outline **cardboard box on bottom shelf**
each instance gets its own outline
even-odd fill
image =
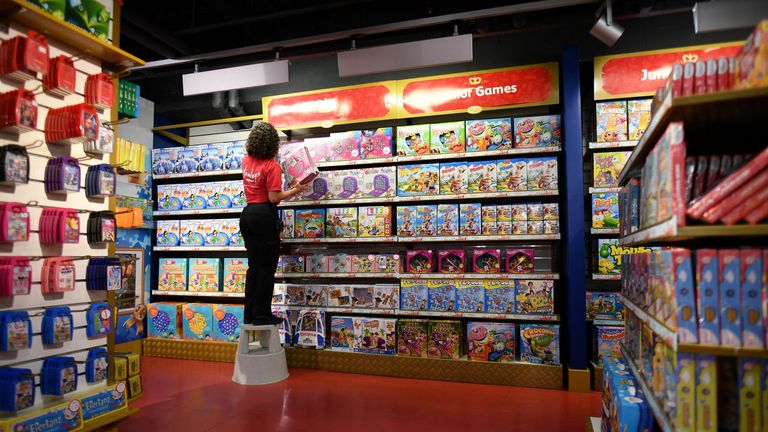
[[[237,342],[239,339],[241,326],[243,322],[243,317],[244,311],[242,305],[224,305],[212,304],[214,321],[213,324],[213,340],[223,342]]]
[[[147,308],[148,312],[148,337],[154,338],[175,339],[181,337],[182,321],[181,314],[183,303],[161,302],[149,304]]]
[[[355,318],[346,316],[335,316],[331,319],[330,346],[332,350],[348,351],[352,351],[355,345],[354,322]]]
[[[468,343],[467,356],[468,360],[473,361],[508,362],[514,362],[516,353],[516,327],[514,323],[501,323],[469,322],[467,325],[467,345]]]
[[[424,319],[397,319],[397,355],[402,356],[418,357],[427,358],[427,342],[429,333],[428,320]]]
[[[396,352],[396,319],[390,318],[362,318],[358,317],[353,320],[354,334],[354,351],[368,353],[394,355]]]
[[[298,315],[298,318],[294,335],[293,345],[299,347],[321,349],[325,349],[325,314],[323,311],[309,310],[301,310]]]
[[[201,303],[189,303],[184,305],[182,314],[183,322],[183,339],[192,340],[208,341],[212,340],[213,324],[212,305]]]
[[[520,324],[520,361],[537,364],[560,365],[559,333],[560,325],[550,325]]]
[[[456,360],[460,359],[462,352],[462,324],[460,321],[444,320],[430,320],[428,324],[428,330],[429,337],[427,345],[427,353],[430,358],[452,359]]]

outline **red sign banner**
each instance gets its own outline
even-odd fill
[[[559,79],[557,62],[538,65],[452,74],[448,75],[397,81],[398,99],[398,118],[461,112],[467,112],[470,108],[495,109],[512,107],[555,104],[559,102]]]
[[[279,129],[286,129],[350,123],[362,121],[391,119],[395,117],[396,87],[395,81],[382,82],[339,88],[268,97],[262,98],[264,120],[269,122]]]
[[[665,84],[673,64],[680,62],[690,62],[734,56],[742,44],[741,42],[661,50],[619,55],[596,57],[594,63],[594,100],[614,99],[654,95],[657,89]]]

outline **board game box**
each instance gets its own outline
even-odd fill
[[[627,126],[627,105],[626,101],[612,101],[608,102],[600,102],[596,103],[596,130],[598,142],[606,142],[623,141],[627,140],[628,129]]]
[[[449,274],[464,273],[466,268],[465,258],[465,254],[464,250],[459,249],[457,250],[439,250],[437,256],[437,269],[439,273],[445,273]]]
[[[355,341],[353,321],[354,321],[354,317],[337,316],[333,316],[331,322],[330,345],[332,350],[349,351],[353,350]]]
[[[535,248],[519,248],[515,249],[505,249],[505,270],[507,273],[520,274],[533,273],[535,266]]]
[[[362,197],[373,198],[388,198],[396,196],[396,166],[385,166],[379,167],[363,168],[357,172],[362,173],[363,184],[361,190]]]
[[[321,209],[296,209],[294,213],[295,222],[295,226],[294,230],[296,238],[322,238],[325,230],[325,209],[319,208]]]
[[[157,188],[158,210],[181,210],[182,208],[180,185],[171,184],[169,185],[158,185]]]
[[[223,274],[222,283],[224,292],[244,292],[245,288],[245,280],[248,267],[248,259],[239,257],[237,258],[224,258],[223,265]]]
[[[361,183],[364,179],[362,174],[362,170],[358,169],[352,169],[350,170],[342,170],[330,172],[331,184],[331,196],[335,199],[355,199],[362,196]]]
[[[328,255],[326,259],[329,259],[329,271],[332,273],[348,273],[352,272],[352,257],[345,253],[337,253],[334,255]]]
[[[543,221],[543,204],[539,202],[539,203],[535,202],[531,202],[526,204],[526,209],[527,221]],[[522,220],[522,218],[519,219]]]
[[[545,116],[541,116],[514,118],[515,140],[515,148],[521,148],[538,147],[559,146],[562,140],[560,123],[561,123],[560,115],[549,115]]]
[[[401,165],[397,167],[397,196],[412,196],[435,195],[439,194],[440,190],[439,177],[439,164],[436,163],[425,164]]]
[[[223,143],[209,143],[211,144],[201,145],[200,159],[198,165],[198,171],[203,172],[210,172],[222,170],[224,165],[224,147]]]
[[[351,307],[352,303],[352,288],[348,285],[330,285],[328,292],[328,307]]]
[[[466,142],[466,152],[500,150],[504,150],[512,148],[512,124],[510,118],[503,118],[499,119],[477,120],[469,120],[465,123],[467,143]]]
[[[352,260],[352,273],[369,273],[374,271],[374,256],[367,254],[357,254],[351,256]]]
[[[512,205],[507,204],[503,205],[496,205],[497,211],[497,231],[498,235],[508,235],[512,234]]]
[[[459,205],[459,227],[460,235],[465,236],[474,236],[481,235],[482,231],[481,227],[482,221],[481,204],[477,203],[463,203]]]
[[[190,258],[188,266],[188,291],[195,291],[214,292],[220,290],[220,258]]]
[[[740,262],[741,266],[742,298],[741,296],[742,336],[743,346],[760,349],[765,348],[766,331],[763,323],[766,323],[765,301],[763,285],[768,285],[768,274],[764,273],[764,252],[759,249],[741,249]],[[762,297],[763,303],[759,302]]]
[[[472,249],[472,261],[473,271],[476,273],[486,273],[484,274],[499,273],[501,270],[501,256],[500,249],[489,249]]]
[[[528,190],[558,190],[558,163],[556,157],[544,157],[542,158],[532,158],[527,160],[527,170]]]
[[[627,102],[628,118],[628,139],[634,141],[639,141],[644,134],[650,122],[651,116],[651,105],[652,99],[639,99],[635,100],[631,100]]]
[[[399,308],[399,285],[395,284],[376,284],[374,287],[374,308],[391,309],[395,309]]]
[[[213,340],[223,342],[237,342],[239,339],[241,326],[243,322],[244,314],[244,310],[243,305],[231,305],[213,304],[212,311],[214,320],[212,324],[213,330]]]
[[[437,232],[438,236],[455,236],[459,235],[459,204],[437,204]]]
[[[460,279],[453,281],[456,289],[456,311],[461,312],[483,312],[485,309],[485,286],[483,280],[463,279]]]
[[[560,360],[559,335],[560,325],[525,324],[520,324],[520,361],[530,363],[539,364],[560,365]]]
[[[306,138],[303,142],[305,146],[309,149],[310,155],[315,164],[326,161],[328,159],[331,148],[330,141],[330,137],[319,137],[315,138]]]
[[[610,358],[621,358],[620,345],[621,342],[624,338],[624,327],[608,326],[595,326],[594,357],[595,363],[600,366],[602,366],[605,359]]]
[[[159,268],[158,283],[158,290],[165,291],[185,291],[187,288],[187,258],[160,258],[158,264]]]
[[[294,186],[298,184],[306,184],[310,182],[318,176],[319,172],[306,147],[301,143],[284,144],[280,148],[280,153],[279,158],[286,183],[290,186]]]
[[[457,360],[461,357],[462,337],[463,331],[461,321],[443,320],[430,320],[428,324],[429,332],[427,356],[433,358],[450,359]]]
[[[501,323],[473,322],[469,321],[467,325],[467,358],[471,361],[514,362],[516,353],[516,327],[514,323]]]
[[[355,160],[360,159],[360,153],[361,131],[349,131],[345,132],[330,133],[330,148],[328,156],[328,161],[338,161]]]
[[[222,143],[224,154],[224,170],[234,170],[241,169],[242,165],[242,160],[245,155],[244,142],[242,141],[234,141],[230,142]]]
[[[741,272],[740,255],[738,249],[720,249],[718,251],[720,292],[721,344],[725,346],[739,347],[742,346],[742,327],[741,306],[740,302],[741,296]]]
[[[466,162],[450,162],[448,163],[442,163],[439,165],[440,169],[439,177],[440,183],[439,194],[464,194],[468,192],[468,170]]]
[[[482,193],[497,192],[497,169],[496,161],[475,161],[467,163],[468,177],[468,193]]]
[[[554,282],[549,280],[515,280],[516,302],[516,313],[523,314],[554,314]]]
[[[326,307],[328,304],[328,285],[305,285],[305,294],[306,298],[305,305],[312,307]]]
[[[374,255],[374,272],[389,273],[396,273],[401,271],[401,260],[399,254],[385,253],[383,254],[378,254]]]
[[[416,226],[416,235],[418,236],[427,237],[436,236],[437,230],[437,205],[417,205],[416,208],[417,213]]]
[[[397,135],[397,155],[402,156],[425,155],[430,153],[430,124],[421,125],[399,126],[396,131]]]
[[[374,290],[372,286],[368,285],[351,285],[352,295],[352,308],[372,308],[374,303]]]
[[[153,338],[174,339],[181,338],[182,324],[181,322],[182,318],[182,312],[183,303],[161,302],[157,303],[152,303],[147,306],[147,311],[148,337]]]
[[[309,189],[293,197],[288,201],[296,200],[300,201],[309,200],[319,200],[334,199],[334,176],[335,172],[331,171],[324,171],[319,173],[319,175],[311,181]],[[343,190],[343,183],[339,190]],[[286,183],[286,188],[290,187]]]
[[[620,226],[619,203],[618,193],[610,192],[612,193],[599,193],[591,194],[592,202],[592,228],[607,228],[618,229]]]
[[[464,122],[458,122],[438,123],[430,125],[430,133],[431,141],[430,149],[432,154],[464,153],[466,146]]]
[[[699,320],[698,333],[700,343],[711,345],[720,345],[720,339],[719,278],[719,264],[717,250],[713,249],[698,249],[696,254],[697,315]]]
[[[434,262],[434,254],[432,250],[408,250],[406,253],[406,272],[411,273],[430,273],[434,272],[435,265]]]
[[[515,307],[515,290],[514,281],[508,280],[484,280],[485,292],[485,312],[491,313],[508,314],[514,313]]]
[[[156,231],[156,238],[157,246],[178,246],[180,243],[180,224],[178,220],[160,220],[156,222],[157,226]]]
[[[358,231],[358,209],[355,207],[347,207],[343,208],[330,208],[326,209],[325,236],[329,238],[352,238],[357,237]]]
[[[393,132],[392,127],[383,127],[385,128],[371,129],[365,129],[361,131],[360,154],[362,159],[367,159],[392,158],[392,136]]]
[[[527,160],[522,158],[517,159],[504,159],[496,161],[497,167],[497,190],[501,192],[528,191],[527,172]]]
[[[358,237],[384,237],[392,235],[391,223],[392,221],[391,206],[362,206],[358,208]]]
[[[586,291],[586,301],[587,320],[601,319],[612,320],[620,320],[624,319],[624,311],[623,306],[615,292],[594,292]]]
[[[354,335],[354,351],[368,353],[377,354],[394,355],[396,352],[396,319],[392,318],[365,318],[357,317],[353,319]]]
[[[397,354],[401,356],[418,357],[427,358],[427,342],[429,333],[428,320],[424,319],[399,319],[397,322]]]
[[[398,206],[397,209],[396,219],[397,223],[397,235],[401,237],[408,237],[417,236],[416,232],[417,224],[417,208],[414,204],[410,206]]]
[[[428,300],[428,288],[426,282],[421,280],[406,279],[402,279],[400,287],[400,309],[405,310],[427,310]]]
[[[498,235],[497,216],[497,205],[482,205],[481,210],[481,235]]]
[[[601,238],[597,240],[596,272],[600,274],[612,274],[621,275],[621,265],[622,247],[620,246],[617,238]]]
[[[613,152],[599,152],[593,154],[593,187],[619,187],[618,178],[630,156],[633,153],[630,151],[617,151]]]
[[[285,284],[285,305],[304,306],[306,303],[306,286],[302,284]]]
[[[283,225],[282,234],[283,238],[294,238],[295,234],[295,226],[294,209],[283,209],[278,211]]]
[[[295,346],[308,348],[325,349],[325,311],[309,310],[301,310],[299,313],[293,340]]]
[[[208,341],[212,340],[213,332],[213,322],[212,305],[203,303],[189,303],[184,305],[182,317],[183,333],[183,339],[191,340]]]
[[[431,279],[427,281],[428,293],[428,310],[441,312],[454,311],[456,307],[456,288],[453,280],[439,280]]]

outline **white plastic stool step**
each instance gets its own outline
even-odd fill
[[[263,385],[282,381],[288,377],[287,365],[284,348],[280,345],[279,329],[278,325],[242,325],[235,362],[233,381],[243,385]]]

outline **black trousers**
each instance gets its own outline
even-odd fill
[[[240,229],[243,237],[248,259],[248,267],[245,284],[245,296],[244,321],[251,321],[260,316],[270,316],[276,269],[279,257],[280,233],[278,212],[276,205],[269,203],[260,203],[256,204],[248,204],[241,214],[240,221]]]

